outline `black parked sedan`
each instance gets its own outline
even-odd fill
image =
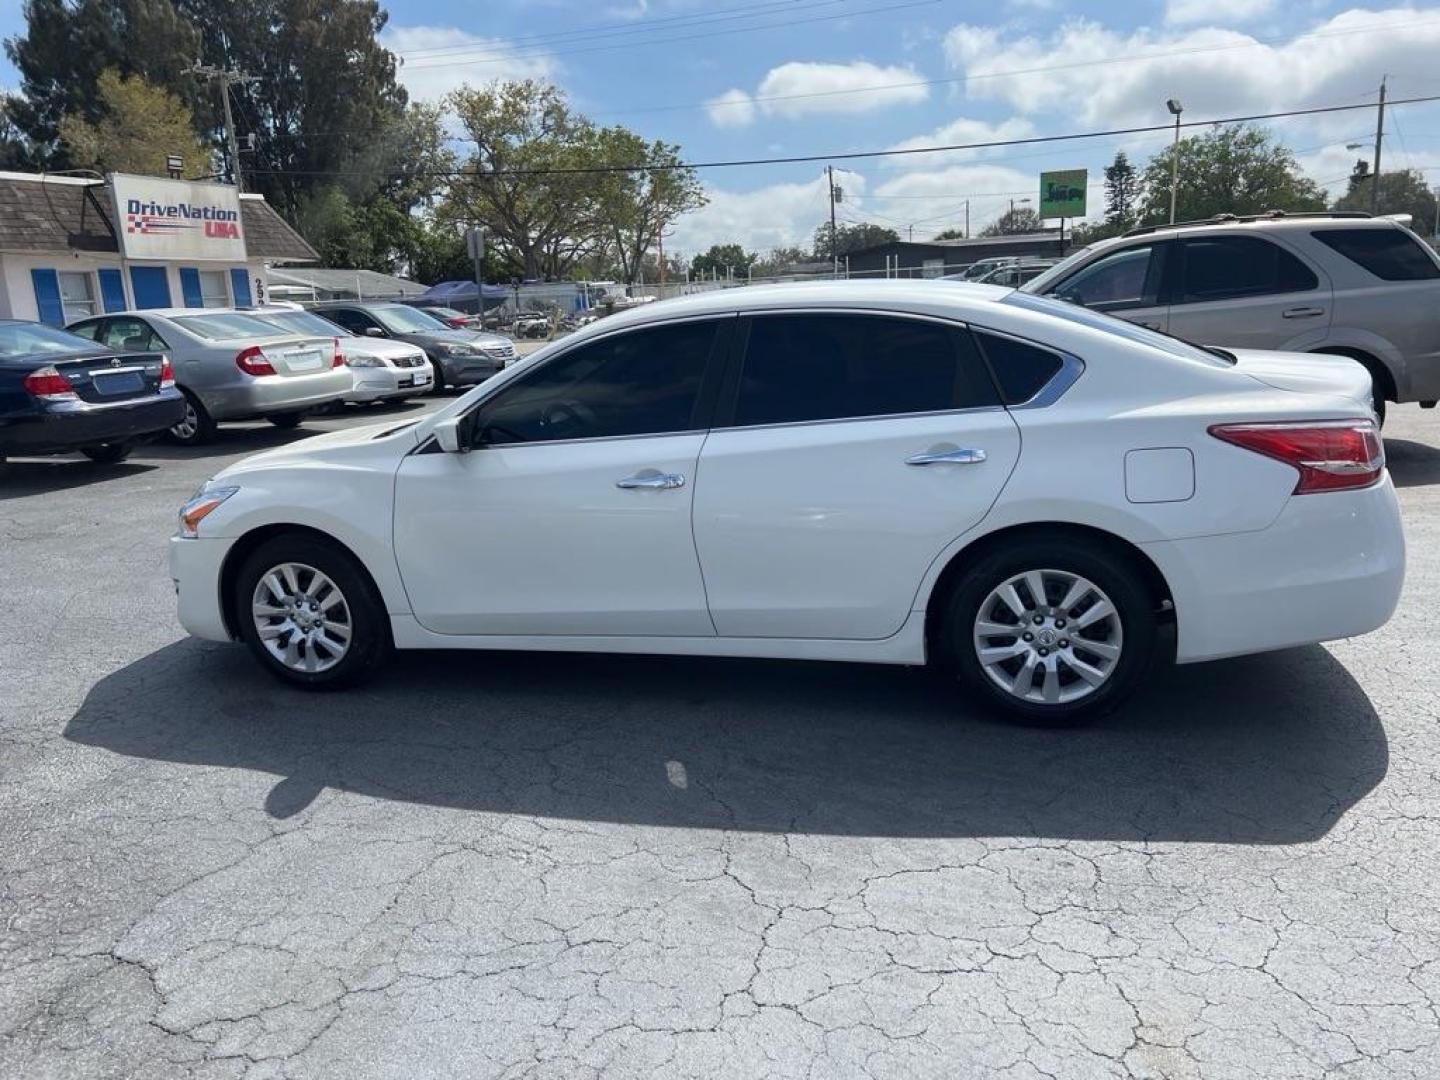
[[[161,354],[118,352],[51,326],[23,320],[0,319],[0,461],[7,455],[55,453],[78,450],[96,462],[113,463],[124,459],[136,443],[165,431],[184,417],[184,398],[176,388],[169,359]]]

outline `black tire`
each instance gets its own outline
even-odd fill
[[[95,463],[108,465],[121,463],[129,456],[133,449],[133,444],[120,442],[121,443],[106,443],[81,449],[81,453]]]
[[[1132,564],[1103,545],[1084,540],[1049,540],[1033,537],[999,547],[984,555],[959,579],[944,602],[938,638],[939,660],[978,698],[1013,721],[1044,726],[1076,725],[1115,710],[1139,688],[1152,664],[1157,636],[1156,601]],[[1109,676],[1097,688],[1077,700],[1052,704],[1025,700],[997,684],[986,671],[977,654],[974,632],[980,608],[992,592],[1010,579],[1031,570],[1049,570],[1083,577],[1104,592],[1117,611],[1122,647]],[[1058,612],[1059,597],[1047,598]]]
[[[1377,426],[1383,427],[1386,419],[1387,409],[1387,402],[1378,381],[1372,372],[1371,376],[1372,382],[1372,406],[1376,416]]]
[[[244,641],[261,666],[283,682],[310,690],[331,690],[356,685],[377,673],[393,649],[385,606],[372,580],[358,561],[337,544],[311,535],[291,534],[268,539],[246,559],[237,576],[231,600],[235,620]],[[337,663],[323,671],[307,672],[286,666],[263,643],[252,612],[252,600],[263,576],[285,563],[299,563],[322,573],[339,588],[348,609],[349,647]]]
[[[187,407],[186,420],[169,429],[168,436],[171,441],[183,446],[196,446],[205,444],[213,440],[216,429],[216,423],[200,401],[190,392],[181,388]]]
[[[433,380],[431,392],[438,394],[444,391],[446,384],[446,374],[441,362],[432,358],[431,361],[433,372]]]
[[[271,424],[282,430],[292,430],[299,427],[305,418],[305,413],[293,412],[289,413],[275,414],[265,417]]]

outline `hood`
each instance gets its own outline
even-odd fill
[[[419,417],[407,419],[396,417],[381,422],[313,436],[244,458],[218,473],[214,479],[219,482],[248,473],[273,467],[302,465],[308,462],[342,464],[347,461],[372,462],[377,453],[383,454],[387,445],[392,447],[397,457],[415,447]]]
[[[414,355],[420,350],[418,345],[402,340],[391,338],[374,338],[363,336],[339,337],[341,352],[346,355],[366,355],[389,359],[395,359]]]
[[[490,332],[462,329],[437,329],[431,331],[398,333],[391,335],[397,339],[416,342],[427,341],[443,341],[492,347],[510,343],[510,338]]]
[[[1338,394],[1366,405],[1371,404],[1372,384],[1370,373],[1362,364],[1348,357],[1324,354],[1288,353],[1257,350],[1229,349],[1236,359],[1236,370],[1272,387],[1283,390],[1307,393]]]

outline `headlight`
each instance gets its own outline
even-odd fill
[[[348,367],[357,368],[379,368],[385,366],[385,362],[380,357],[369,355],[352,355],[347,356]]]
[[[453,356],[469,356],[474,354],[474,350],[468,345],[456,343],[441,343],[437,345],[437,349],[442,355]]]
[[[199,524],[210,514],[240,490],[236,486],[221,486],[211,487],[208,480],[187,503],[179,511],[180,534],[186,537],[197,537]]]

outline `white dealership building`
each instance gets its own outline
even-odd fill
[[[262,300],[267,266],[318,261],[317,253],[258,195],[242,194],[230,185],[118,174],[100,179],[0,171],[0,316],[38,320],[57,325],[99,313],[140,308],[248,305]]]

